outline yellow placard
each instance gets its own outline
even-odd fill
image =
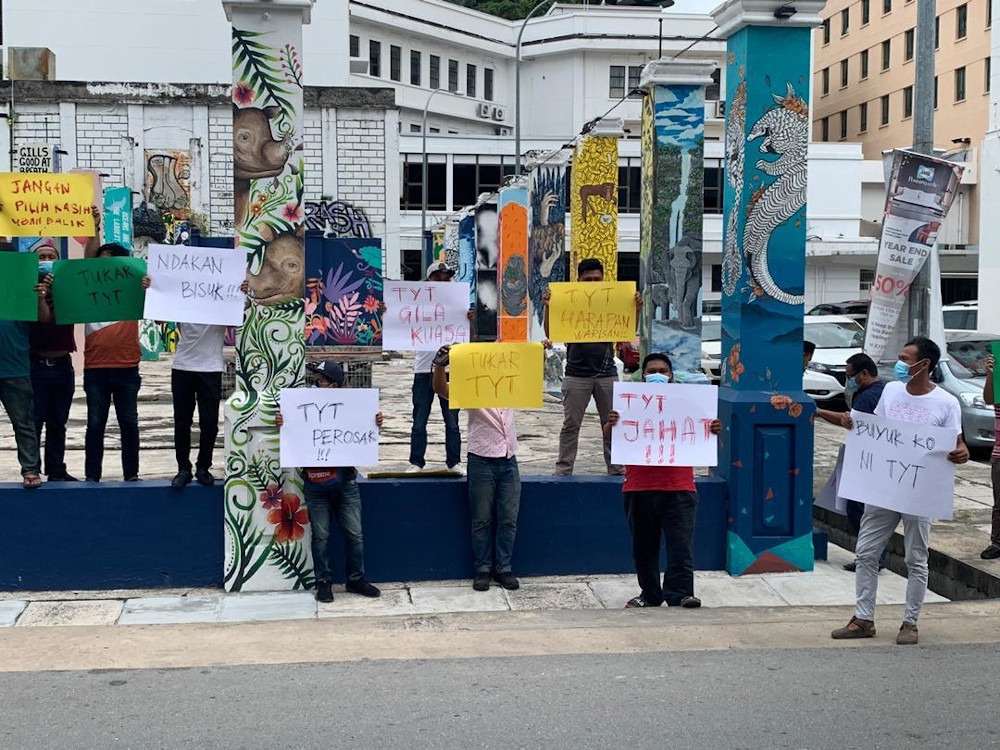
[[[449,399],[451,408],[541,408],[543,401],[544,350],[540,343],[470,343],[452,346],[450,353]]]
[[[636,287],[634,282],[555,282],[548,285],[552,295],[549,305],[549,337],[553,342],[566,343],[611,342],[633,341],[636,335],[636,306],[635,297]]]
[[[93,177],[89,174],[6,173],[0,173],[0,235],[7,236],[93,237],[96,233],[92,212],[94,203],[93,190]]]

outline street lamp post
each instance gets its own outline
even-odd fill
[[[421,216],[421,235],[420,235],[422,255],[426,252],[426,234],[427,230],[426,219],[428,207],[428,176],[427,125],[429,107],[434,96],[445,89],[438,88],[433,90],[427,98],[423,112],[421,134],[422,132],[422,193]],[[454,96],[463,96],[460,92],[451,92]]]

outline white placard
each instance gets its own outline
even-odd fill
[[[186,323],[238,326],[243,324],[245,297],[240,288],[246,277],[246,255],[231,249],[151,244],[149,248],[147,267],[151,285],[145,296],[144,318],[151,320],[161,320]]]
[[[468,318],[470,291],[468,285],[456,282],[408,282],[384,281],[383,294],[386,311],[383,317],[383,349],[403,351],[435,351],[445,345],[470,342],[470,322]]]
[[[55,148],[54,144],[43,142],[30,142],[20,144],[14,151],[13,171],[24,173],[53,173],[53,159]]]
[[[847,438],[838,492],[841,497],[898,512],[944,520],[953,519],[954,465],[946,457],[955,448],[957,435],[953,429],[890,420],[874,415],[852,411],[853,426]]]
[[[620,413],[619,421],[612,431],[612,463],[624,465],[660,466],[717,466],[717,436],[710,432],[710,423],[718,417],[718,387],[709,385],[614,382],[613,409]]]
[[[283,425],[280,430],[280,462],[282,468],[304,468],[376,466],[379,455],[379,432],[375,422],[379,407],[379,393],[376,389],[316,388],[282,389],[280,396],[280,409],[283,419]]]

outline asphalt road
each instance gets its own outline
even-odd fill
[[[0,748],[176,747],[473,748],[837,748],[979,748],[1000,746],[1000,649],[984,645],[672,653],[379,662],[162,670],[19,673],[0,674]],[[275,649],[308,649],[308,643],[274,643]]]

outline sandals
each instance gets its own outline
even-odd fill
[[[42,480],[39,474],[31,473],[33,474],[27,474],[23,476],[23,487],[26,489],[38,489],[42,484]]]
[[[847,626],[834,630],[831,634],[831,638],[837,640],[858,639],[875,637],[876,633],[875,624],[873,621],[865,620],[853,616]],[[852,629],[851,624],[857,626]]]

